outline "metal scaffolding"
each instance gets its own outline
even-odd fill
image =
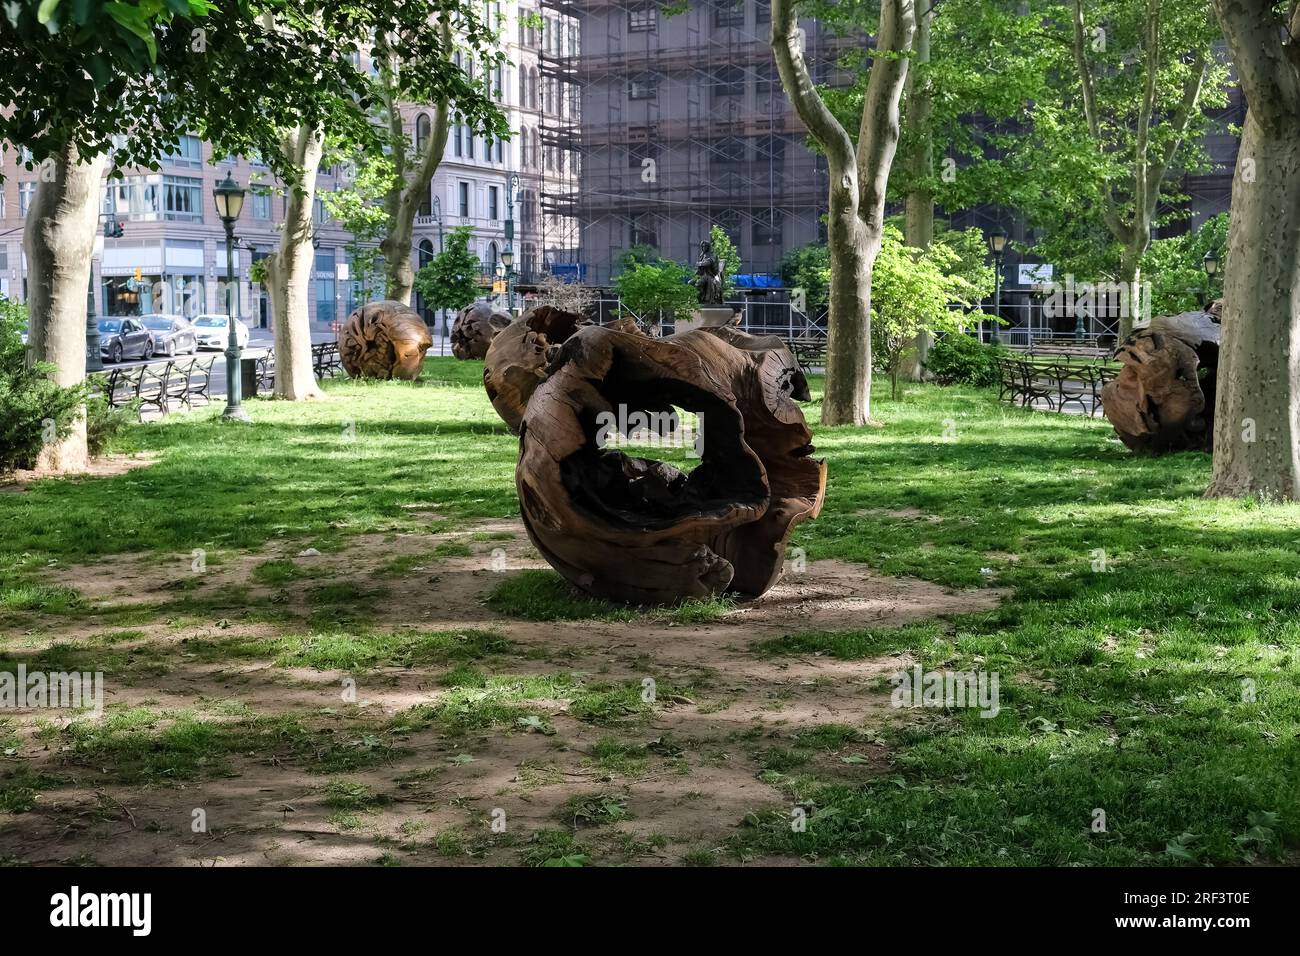
[[[541,0],[544,7],[578,21],[582,40],[575,54],[543,56],[541,70],[548,79],[581,91],[580,114],[542,113],[542,142],[570,159],[562,164],[574,176],[544,185],[543,212],[576,221],[579,231],[577,256],[592,284],[606,284],[618,270],[618,259],[631,244],[650,244],[666,257],[692,264],[712,225],[724,227],[741,254],[744,272],[776,273],[784,253],[823,237],[827,193],[826,162],[805,146],[805,132],[782,90],[769,44],[770,4],[762,0],[692,0],[670,17],[659,3],[642,0]],[[811,22],[805,25],[810,60],[828,69],[845,40],[820,35]]]

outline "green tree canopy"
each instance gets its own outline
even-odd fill
[[[472,226],[455,227],[447,236],[444,249],[416,273],[414,286],[428,308],[437,309],[459,310],[471,304],[478,298],[480,261],[469,249],[469,241],[473,233]]]

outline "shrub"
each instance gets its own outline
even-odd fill
[[[139,418],[139,401],[135,400],[125,406],[117,408],[112,407],[102,395],[95,395],[87,399],[87,441],[89,454],[94,458],[107,451]],[[97,384],[101,389],[106,387],[106,379],[97,375]]]
[[[972,337],[964,334],[947,334],[933,343],[925,360],[925,367],[940,385],[965,384],[980,387],[996,386],[999,381],[998,358],[1006,352],[1002,347],[984,344]]]
[[[83,387],[63,388],[49,380],[50,365],[44,364],[28,367],[25,362],[25,351],[20,332],[27,324],[26,306],[0,297],[0,473],[34,465],[37,456],[46,441],[64,438],[70,433],[85,395]]]

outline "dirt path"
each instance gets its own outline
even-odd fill
[[[90,566],[51,568],[51,581],[77,588],[98,613],[44,621],[30,633],[9,635],[0,650],[12,660],[58,645],[107,659],[109,718],[129,710],[141,725],[100,734],[86,717],[69,729],[38,729],[52,712],[12,711],[0,777],[29,780],[36,795],[25,812],[0,812],[0,860],[158,865],[357,864],[511,864],[582,857],[597,863],[729,862],[714,853],[748,814],[786,808],[788,801],[762,774],[762,755],[824,725],[844,725],[860,732],[844,750],[822,755],[846,779],[888,768],[889,755],[869,731],[893,717],[885,678],[911,661],[901,654],[856,661],[763,656],[754,642],[800,632],[859,630],[994,606],[997,591],[953,592],[922,581],[884,577],[856,564],[812,562],[760,599],[701,625],[658,619],[541,622],[504,618],[483,602],[497,584],[522,570],[543,568],[516,521],[484,523],[459,534],[353,536],[339,552],[301,556],[295,546],[233,557],[195,572],[193,556],[125,556]],[[326,669],[289,657],[277,641],[290,636],[303,656],[319,652],[319,642],[302,641],[360,595],[366,613],[353,626],[367,634],[492,633],[507,647],[473,660]],[[195,720],[224,729],[221,759],[186,765],[186,740]],[[515,680],[506,717],[482,724],[494,683]],[[292,561],[284,581],[258,570],[269,558]],[[593,710],[591,700],[633,701],[624,709]],[[475,669],[467,686],[452,682],[457,667]],[[142,764],[151,772],[125,775],[122,767]]]

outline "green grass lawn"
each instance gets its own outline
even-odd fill
[[[1117,443],[1107,422],[1000,407],[986,391],[911,386],[893,403],[882,381],[873,410],[884,428],[815,428],[818,451],[830,460],[825,511],[796,534],[814,576],[821,559],[839,558],[960,588],[998,586],[1009,592],[999,610],[897,629],[791,634],[753,646],[759,656],[864,658],[909,650],[929,669],[980,667],[1000,674],[1001,712],[990,719],[970,710],[926,710],[876,728],[842,728],[773,753],[763,775],[806,809],[810,826],[795,833],[787,811],[753,815],[737,828],[728,849],[733,855],[795,854],[830,862],[992,864],[1130,864],[1263,861],[1292,855],[1300,837],[1300,547],[1300,506],[1201,500],[1209,473],[1208,455],[1137,458]],[[41,573],[51,562],[72,563],[121,552],[152,552],[162,561],[202,548],[211,562],[282,539],[329,551],[355,533],[429,529],[431,511],[444,526],[517,515],[513,477],[517,442],[496,418],[481,388],[481,364],[434,358],[421,384],[328,382],[326,402],[296,405],[253,400],[249,427],[222,423],[219,406],[132,431],[130,448],[159,454],[157,464],[114,478],[42,482],[22,493],[0,495],[0,638],[37,625],[43,613],[79,613],[76,591],[48,588]],[[536,575],[497,595],[500,610],[523,617],[621,616],[574,599]],[[273,652],[306,664],[358,659],[456,658],[443,639],[410,645],[390,636],[382,648],[278,646]],[[828,757],[851,761],[864,733],[889,749],[889,770],[850,784],[818,769]],[[258,572],[268,581],[294,576],[293,564],[279,561]],[[683,618],[704,623],[725,609],[705,606]]]

